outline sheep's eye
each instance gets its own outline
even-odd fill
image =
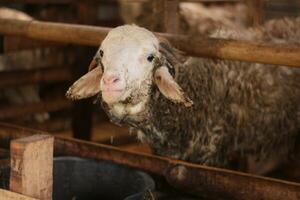
[[[151,62],[152,62],[154,58],[155,58],[153,54],[150,54],[147,58],[148,61]]]
[[[100,57],[103,57],[104,53],[103,50],[101,50],[99,51]]]
[[[100,59],[100,58],[95,56],[94,58],[97,64],[99,64],[101,60]]]

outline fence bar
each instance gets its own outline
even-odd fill
[[[71,80],[72,76],[70,68],[64,67],[56,67],[54,68],[36,69],[32,70],[16,71],[4,72],[0,73],[0,89],[6,88],[8,87],[12,87],[29,84],[36,84],[42,82],[51,82],[66,81]]]
[[[284,199],[297,200],[300,196],[300,184],[291,182],[247,174],[223,169],[204,166],[189,163],[164,157],[156,156],[143,153],[132,152],[124,150],[111,146],[60,137],[55,137],[54,148],[55,155],[76,156],[88,158],[108,160],[164,176],[168,180],[169,184],[182,189],[198,196],[222,199],[232,199],[247,200],[258,199],[279,200]],[[40,134],[44,132],[34,130],[1,123],[0,124],[0,145],[4,148],[8,148],[10,140],[34,134]]]
[[[222,39],[204,38],[195,39],[184,36],[157,33],[157,35],[165,37],[171,41],[175,46],[191,55],[215,58],[237,60],[253,62],[300,67],[300,48],[295,46],[249,42]],[[0,19],[0,33],[12,35],[20,35],[36,39],[84,45],[99,46],[101,42],[105,37],[110,28],[80,25],[75,25],[60,23],[56,23],[33,21],[26,21],[6,19]]]
[[[29,103],[31,104],[13,106],[0,108],[0,120],[4,120],[23,116],[30,115],[37,113],[48,112],[58,111],[58,110],[70,108],[72,104],[71,102],[67,100],[62,98],[63,99],[50,100],[34,103]]]

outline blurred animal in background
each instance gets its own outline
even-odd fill
[[[44,53],[40,50],[34,50],[30,51],[20,51],[18,55],[23,58],[19,60],[16,58],[18,57],[11,55],[16,52],[8,52],[10,53],[0,55],[0,73],[8,71],[17,70],[11,68],[14,66],[18,66],[18,70],[28,70],[32,69],[31,62],[43,56]],[[27,85],[29,86],[19,86],[15,88],[8,88],[1,90],[0,95],[6,100],[13,105],[24,105],[30,103],[35,103],[40,102],[39,87],[37,86]],[[10,19],[27,20],[33,20],[33,18],[23,12],[10,8],[0,7],[0,18]],[[33,119],[38,122],[42,122],[50,118],[48,113],[37,113],[39,114],[34,114]],[[14,41],[14,38],[6,38],[5,42],[9,43]],[[30,117],[24,117],[30,120]],[[26,60],[26,63],[23,62]]]
[[[296,146],[296,139],[300,133],[300,71],[296,68],[255,63],[205,58],[184,57],[164,39],[159,38],[146,29],[133,25],[124,25],[111,30],[102,43],[95,57],[90,66],[90,71],[71,86],[66,94],[68,98],[78,100],[96,95],[112,121],[117,124],[126,124],[139,131],[138,139],[149,144],[155,154],[207,165],[232,168],[235,157],[239,161],[246,161],[247,166],[244,170],[252,173],[263,174],[273,169],[292,155]],[[300,26],[299,19],[287,19],[270,22],[265,26],[255,29],[236,32],[230,31],[217,31],[211,36],[238,40],[278,42],[279,37],[282,43],[290,43],[296,38],[300,39],[299,31]],[[287,29],[283,28],[288,24],[292,26]]]
[[[219,5],[215,5],[207,6],[201,3],[183,2],[179,4],[180,22],[180,33],[187,34],[185,33],[194,34],[207,34],[211,33],[216,30],[223,27],[227,27],[232,29],[236,29],[245,28],[247,23],[247,6],[243,3]],[[132,2],[124,0],[119,0],[120,10],[121,16],[126,24],[134,24],[156,31],[165,31],[161,28],[163,20],[156,15],[162,15],[162,13],[154,13],[153,3],[152,1],[138,2]]]

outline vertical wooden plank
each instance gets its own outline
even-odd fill
[[[73,136],[78,139],[89,140],[91,139],[92,121],[92,103],[91,99],[85,99],[73,103],[73,107],[72,118],[72,126]],[[77,79],[87,72],[90,61],[93,57],[96,51],[96,48],[88,47],[81,47],[76,49],[75,53],[76,57],[76,60],[74,68],[74,76],[75,80]],[[79,2],[77,5],[77,16],[79,24],[86,24],[93,25],[96,23],[97,5],[90,2]]]
[[[264,15],[264,0],[246,0],[246,3],[248,7],[248,22],[249,26],[257,26],[262,24],[263,23]]]
[[[152,3],[152,23],[150,29],[151,31],[162,32],[164,31],[164,23],[163,25],[164,19],[164,6],[165,8],[164,0],[153,0]]]
[[[53,136],[47,135],[34,135],[29,137],[18,139],[11,141],[10,147],[11,153],[11,165],[10,186],[10,190],[27,196],[39,199],[46,200],[52,200],[52,191],[53,179],[52,175],[53,171],[53,146],[54,140]]]
[[[179,1],[177,0],[164,0],[164,31],[170,33],[177,34],[179,31],[179,12],[178,14],[179,8]]]

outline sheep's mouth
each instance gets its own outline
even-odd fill
[[[102,97],[104,101],[108,104],[111,104],[116,103],[120,101],[124,93],[124,90],[103,90],[102,93]]]

